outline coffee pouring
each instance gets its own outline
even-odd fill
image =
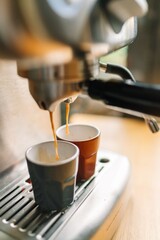
[[[105,55],[132,43],[137,35],[137,18],[142,16],[147,12],[148,6],[146,0],[95,0],[91,1],[79,0],[34,0],[30,1],[14,0],[0,0],[0,59],[14,60],[17,70],[16,81],[10,71],[10,61],[6,64],[5,73],[1,72],[1,109],[0,113],[1,125],[0,137],[2,150],[0,172],[0,183],[1,187],[0,194],[1,207],[0,216],[0,239],[47,239],[102,239],[107,228],[107,238],[111,239],[117,226],[113,229],[113,223],[119,224],[129,197],[122,199],[128,188],[128,184],[130,176],[130,164],[127,158],[104,149],[96,149],[96,158],[86,156],[87,160],[91,158],[94,161],[88,162],[87,167],[91,173],[85,177],[81,176],[81,181],[75,182],[77,167],[72,168],[73,172],[67,171],[63,160],[67,160],[67,166],[73,159],[76,166],[77,166],[77,153],[63,142],[58,152],[58,159],[56,155],[51,128],[55,132],[54,123],[58,123],[52,119],[52,114],[56,113],[57,107],[61,101],[69,104],[76,100],[78,95],[85,94],[93,98],[104,102],[109,107],[118,108],[123,111],[130,111],[144,117],[152,132],[156,132],[160,129],[154,118],[148,115],[159,116],[159,88],[136,82],[129,70],[121,66],[100,62],[100,58]],[[43,147],[48,145],[48,161],[57,160],[51,165],[42,158],[46,154]],[[28,83],[23,88],[19,87],[18,83]],[[24,157],[27,148],[26,158],[28,162],[29,172]],[[101,70],[106,78],[102,79],[100,75]],[[58,191],[63,197],[59,198],[55,191]],[[57,201],[58,205],[53,206],[53,200]],[[61,189],[58,187],[61,179]],[[51,199],[52,204],[47,206]],[[54,190],[52,184],[56,184]]]

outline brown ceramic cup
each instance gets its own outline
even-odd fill
[[[33,146],[29,148],[26,152],[26,158],[29,172],[33,188],[33,191],[36,203],[38,204],[41,210],[46,212],[55,210],[59,211],[63,209],[72,204],[74,200],[75,188],[78,166],[78,161],[79,151],[78,147],[71,143],[63,141],[58,141],[58,150],[60,159],[58,160],[55,159],[55,151],[54,144],[51,140],[51,142],[44,142]]]
[[[57,138],[60,140],[71,142],[75,144],[79,149],[80,150],[79,161],[78,172],[77,177],[77,181],[86,180],[88,179],[94,174],[95,170],[96,161],[98,148],[99,148],[100,137],[100,133],[99,129],[94,126],[90,125],[80,124],[69,124],[69,132],[70,133],[66,134],[66,125],[64,125],[58,128],[56,132]]]

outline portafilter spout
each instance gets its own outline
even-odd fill
[[[98,74],[98,62],[97,60],[82,58],[83,59],[74,58],[69,63],[61,65],[50,65],[42,66],[35,68],[31,68],[25,69],[18,66],[18,74],[22,77],[28,79],[29,86],[29,90],[32,96],[39,106],[41,108],[53,112],[58,104],[63,101],[67,102],[72,103],[81,92],[82,90],[80,83],[85,79],[89,79],[93,76]]]

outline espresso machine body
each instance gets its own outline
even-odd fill
[[[7,0],[1,4],[0,31],[0,56],[7,58],[12,58],[17,60],[18,74],[23,77],[29,79],[29,89],[31,94],[36,101],[40,108],[54,111],[56,105],[60,102],[69,99],[72,101],[71,97],[77,95],[83,91],[80,86],[80,82],[98,75],[99,69],[98,59],[102,56],[123,46],[127,45],[133,41],[137,34],[137,25],[136,16],[142,16],[147,10],[147,5],[145,1],[140,1],[130,0],[129,3],[126,1],[86,1],[65,1],[63,0],[58,2],[54,1],[28,1],[24,2],[18,0],[13,3],[11,0]]]
[[[0,171],[0,239],[105,239],[111,239],[118,225],[128,201],[130,166],[127,158],[108,151],[99,151],[95,174],[87,181],[77,185],[74,204],[61,212],[42,213],[34,200],[32,188],[24,158],[25,150],[30,146],[39,142],[52,140],[48,111],[53,111],[55,115],[55,123],[60,125],[58,103],[65,101],[72,103],[80,93],[84,93],[93,98],[102,100],[106,103],[124,108],[126,104],[121,101],[115,102],[115,99],[110,99],[107,92],[103,100],[101,94],[101,83],[97,94],[94,90],[97,83],[100,69],[107,72],[106,66],[99,63],[99,58],[104,55],[131,43],[137,35],[137,17],[143,16],[147,11],[147,4],[145,0],[98,0],[89,1],[81,0],[40,0],[24,1],[0,0],[0,70],[1,74],[0,81],[0,92],[1,96],[0,103],[0,124],[1,128],[0,137],[1,152]],[[113,88],[118,85],[107,83],[108,91],[118,92]],[[126,107],[138,112],[139,108],[132,107],[132,103]],[[127,85],[126,79],[119,84],[126,84],[127,90],[133,83]],[[158,116],[158,110],[153,112]],[[110,184],[111,177],[114,181]],[[78,220],[82,224],[76,224]],[[115,220],[117,215],[119,220]],[[148,111],[152,113],[149,107]]]

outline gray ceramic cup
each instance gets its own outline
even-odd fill
[[[75,190],[76,179],[78,168],[78,164],[79,150],[77,146],[71,143],[62,141],[58,141],[58,150],[60,159],[58,160],[55,159],[55,153],[54,142],[52,141],[50,142],[44,142],[33,146],[29,148],[26,152],[26,158],[29,172],[33,188],[33,191],[36,203],[38,204],[41,210],[46,212],[55,210],[60,211],[73,203]]]

